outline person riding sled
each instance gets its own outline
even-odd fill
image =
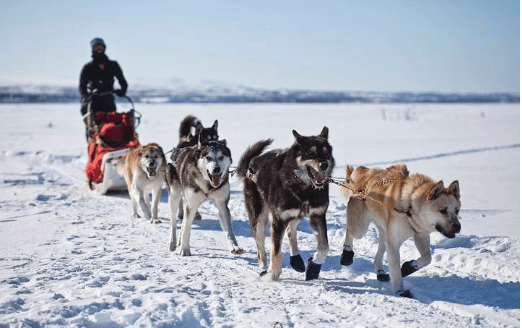
[[[90,43],[92,51],[92,60],[83,66],[80,76],[79,90],[82,97],[81,106],[81,112],[86,128],[87,150],[87,161],[85,172],[89,188],[102,194],[110,190],[127,190],[125,181],[117,169],[117,165],[130,150],[140,146],[137,134],[135,130],[139,123],[140,114],[133,108],[127,112],[116,113],[115,95],[126,98],[133,105],[132,100],[126,94],[128,85],[117,62],[109,59],[105,53],[106,47],[105,42],[100,38],[94,38]],[[117,79],[121,88],[114,90],[114,79]]]
[[[94,113],[100,111],[107,112],[111,112],[116,110],[114,94],[121,97],[125,97],[128,86],[127,82],[124,77],[122,70],[117,62],[109,59],[105,53],[106,46],[102,38],[94,38],[90,43],[92,51],[92,60],[83,66],[80,76],[79,90],[82,98],[81,103],[81,112],[82,116],[87,113],[89,101],[91,104],[91,109]],[[114,81],[115,77],[118,81],[121,88],[116,90],[114,88]]]

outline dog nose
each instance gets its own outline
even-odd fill
[[[461,230],[461,226],[460,222],[456,221],[458,222],[454,222],[453,227],[454,231],[457,233],[459,233]]]
[[[220,173],[220,171],[221,171],[219,166],[215,166],[217,167],[214,167],[213,172],[215,174]]]
[[[320,164],[320,169],[323,171],[327,170],[328,166],[328,163],[326,162],[324,162]]]

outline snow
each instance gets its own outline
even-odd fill
[[[202,80],[195,83],[174,78],[165,80],[159,79],[151,80],[129,81],[133,87],[128,94],[136,103],[254,103],[262,102],[271,103],[337,103],[341,102],[360,103],[520,103],[520,93],[449,93],[427,92],[422,93],[404,92],[345,91],[313,90],[271,89],[256,88],[243,85],[237,85],[217,80]],[[54,81],[44,84],[34,81],[17,80],[10,83],[8,78],[0,77],[0,103],[76,103],[81,99],[76,84]]]
[[[233,177],[230,205],[235,233],[245,255],[230,255],[217,218],[217,209],[208,201],[199,208],[204,220],[192,224],[191,257],[183,257],[167,251],[169,218],[166,189],[161,199],[159,215],[163,223],[156,225],[130,217],[130,201],[126,192],[101,196],[91,192],[85,187],[83,171],[86,161],[85,137],[78,104],[1,104],[0,186],[0,327],[278,327],[520,327],[520,104],[443,105],[439,104],[149,104],[141,103],[135,108],[144,115],[138,131],[141,143],[157,142],[167,151],[176,145],[179,122],[188,114],[195,115],[208,125],[218,118],[220,137],[226,138],[236,164],[246,147],[261,139],[274,138],[273,147],[288,147],[293,141],[292,128],[304,135],[318,134],[324,126],[328,126],[337,166],[333,176],[343,178],[345,164],[384,166],[407,160],[410,172],[420,172],[447,183],[459,179],[462,194],[461,234],[452,240],[433,232],[431,244],[433,259],[430,265],[405,278],[403,283],[416,295],[413,300],[395,296],[389,283],[377,282],[372,260],[377,248],[377,234],[373,226],[364,238],[355,241],[355,263],[347,269],[339,264],[344,238],[346,205],[336,185],[330,186],[331,200],[327,215],[330,250],[319,279],[307,282],[302,274],[291,270],[285,239],[281,282],[274,282],[258,277],[256,251],[243,201],[242,184]],[[298,241],[304,260],[313,255],[317,244],[306,219],[298,225]],[[403,261],[419,257],[411,239],[400,248]],[[129,109],[126,104],[119,104],[121,110]]]

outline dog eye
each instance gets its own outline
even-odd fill
[[[224,156],[220,156],[219,159],[219,160],[223,160],[224,158]]]
[[[212,160],[212,157],[208,156],[205,158],[210,161]]]
[[[442,209],[444,210],[440,210],[440,213],[444,214],[444,215],[448,214],[448,213],[446,208]]]
[[[310,157],[314,156],[314,152],[310,151],[308,151],[304,154],[309,157]]]

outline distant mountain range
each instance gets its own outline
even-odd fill
[[[271,90],[216,83],[217,84],[207,83],[200,85],[180,85],[173,87],[151,87],[140,85],[133,87],[128,91],[128,95],[134,102],[149,103],[299,103],[447,103],[520,103],[520,93],[449,93],[427,92],[416,93],[412,92],[381,92],[359,91],[328,91],[294,90],[283,89]],[[9,86],[0,86],[0,103],[76,103],[81,101],[77,87],[70,87],[43,85],[11,85]]]

